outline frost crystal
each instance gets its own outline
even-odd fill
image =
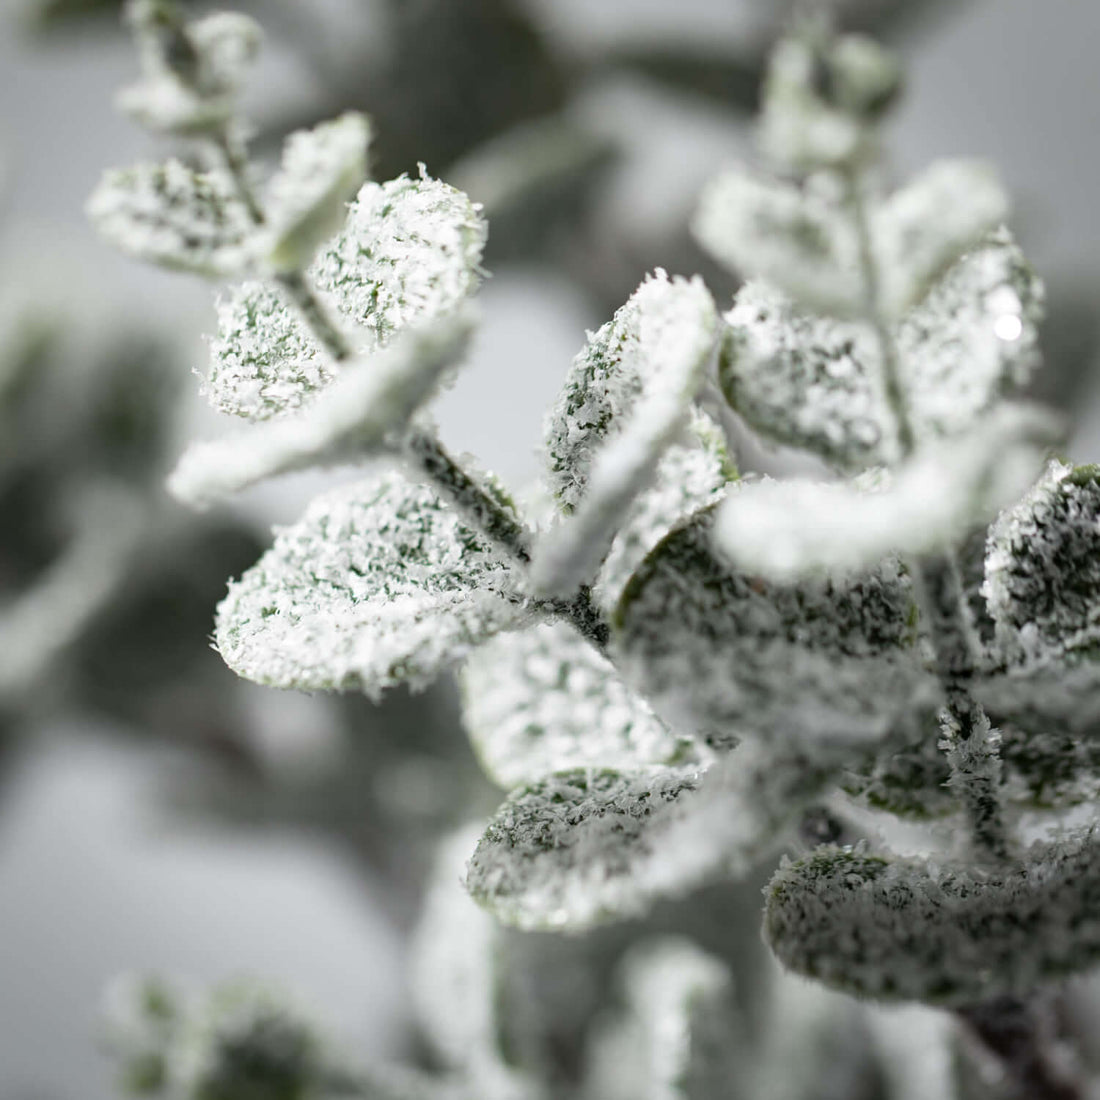
[[[1010,656],[1035,659],[1093,647],[1100,641],[1100,468],[1093,466],[1073,467],[1052,461],[1046,473],[1023,499],[999,518],[989,532],[984,593],[997,628],[997,637]]]
[[[899,458],[895,427],[883,398],[881,354],[867,325],[804,314],[787,297],[766,283],[752,282],[743,286],[725,320],[729,328],[720,360],[720,382],[730,404],[760,432],[780,442],[814,450],[836,466],[852,469]],[[1037,328],[1043,314],[1042,288],[1006,231],[996,233],[958,260],[894,329],[901,379],[909,406],[911,421],[919,440],[963,432],[999,398],[1021,391],[1039,362]]]
[[[746,277],[761,277],[813,310],[845,317],[861,313],[867,297],[859,262],[859,245],[852,219],[835,177],[823,175],[811,178],[803,187],[755,177],[740,169],[732,169],[718,176],[704,191],[692,228],[697,239],[716,259]]]
[[[665,768],[633,772],[581,769],[557,773],[512,794],[491,820],[469,864],[466,883],[472,897],[506,923],[527,930],[583,930],[600,922],[641,914],[658,896],[673,891],[680,878],[678,855],[661,843],[662,834],[687,812],[691,794],[699,784],[696,773]]]
[[[326,494],[312,503],[301,522],[278,533],[274,546],[230,590],[218,609],[216,643],[226,663],[244,678],[278,687],[339,690],[358,689],[374,698],[399,682],[421,688],[491,635],[524,621],[525,602],[515,589],[513,575],[482,539],[466,528],[430,489],[413,485],[396,472],[385,472],[367,481]]]
[[[695,762],[699,751],[691,739],[672,732],[620,678],[612,665],[566,623],[542,623],[520,633],[500,635],[475,652],[462,673],[463,713],[467,730],[483,767],[492,780],[508,790],[560,770],[576,768],[607,768],[624,770],[659,764],[673,765]]]
[[[890,562],[848,581],[818,580],[783,586],[731,570],[711,550],[713,513],[707,513],[667,537],[649,556],[628,585],[614,614],[612,651],[627,680],[642,689],[660,714],[675,725],[698,730],[718,743],[755,730],[775,738],[801,738],[807,730],[821,736],[836,734],[876,739],[912,706],[914,689],[925,679],[912,653],[911,606],[907,581]]]
[[[744,1075],[745,1050],[740,1041],[742,1028],[733,998],[733,985],[727,965],[701,951],[689,940],[671,937],[641,942],[630,950],[620,966],[626,1004],[625,1010],[597,1034],[592,1055],[588,1095],[606,1100],[706,1100],[733,1095],[731,1083]]]
[[[860,482],[816,483],[795,479],[740,484],[720,508],[715,533],[718,546],[739,568],[785,582],[812,573],[841,573],[867,569],[891,553],[922,554],[954,546],[972,527],[989,520],[1027,488],[1048,446],[1058,438],[1058,425],[1046,410],[1024,405],[1004,405],[970,434],[923,446],[889,478],[867,486]]]
[[[355,195],[367,173],[367,148],[370,138],[369,122],[364,115],[349,112],[334,120],[322,123],[312,129],[291,134],[285,143],[280,170],[270,183],[266,193],[267,237],[264,250],[268,265],[277,272],[295,272],[306,266],[312,259],[317,248],[336,233],[344,222],[347,204]]]
[[[217,278],[242,272],[250,260],[254,227],[230,180],[219,172],[198,173],[174,158],[162,164],[141,164],[125,169],[107,171],[86,205],[87,214],[105,239],[131,257],[161,266]]]
[[[401,336],[386,349],[353,364],[299,416],[256,425],[247,432],[219,441],[194,445],[187,451],[169,480],[169,490],[184,502],[200,508],[271,476],[315,466],[359,461],[394,445],[413,414],[434,392],[440,381],[464,353],[472,325],[470,317],[450,318]]]
[[[689,424],[689,407],[704,380],[715,343],[717,317],[714,303],[700,281],[671,280],[662,270],[644,283],[610,323],[617,331],[616,366],[624,381],[632,374],[637,380],[630,409],[619,408],[605,432],[602,449],[593,449],[584,474],[584,500],[574,504],[574,514],[548,537],[535,559],[531,576],[536,587],[546,591],[567,593],[592,578],[637,497],[654,479],[661,457]]]
[[[1077,972],[1100,959],[1100,924],[1093,918],[1100,901],[1100,863],[1092,830],[1052,842],[1033,845],[1020,863],[985,871],[917,860],[889,859],[847,849],[823,848],[775,873],[766,893],[765,933],[773,950],[788,968],[846,992],[881,1000],[919,1000],[944,1006],[972,1003],[1003,994],[1024,996],[1041,984]]]
[[[332,299],[342,316],[365,329],[363,350],[382,346],[399,330],[449,312],[477,289],[481,277],[480,262],[488,231],[477,206],[463,193],[424,174],[416,180],[403,177],[383,183],[366,182],[351,206],[343,231],[319,255],[309,271],[318,288]]]

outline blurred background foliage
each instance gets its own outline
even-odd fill
[[[0,846],[0,925],[17,962],[0,946],[0,1095],[100,1100],[115,1093],[108,1068],[93,1051],[96,990],[119,968],[186,969],[206,981],[250,970],[302,988],[359,1050],[431,1065],[403,986],[404,956],[435,844],[451,827],[486,814],[499,799],[480,774],[461,731],[453,685],[387,699],[286,697],[238,683],[207,644],[224,583],[256,559],[272,522],[289,522],[313,486],[298,481],[204,517],[183,513],[160,489],[182,441],[204,424],[188,371],[203,364],[199,334],[211,321],[204,288],[124,264],[84,232],[79,201],[101,168],[142,152],[140,142],[109,121],[109,88],[133,73],[117,0],[17,0],[4,8],[0,68],[4,222],[0,250]],[[256,91],[257,151],[272,158],[286,133],[353,107],[373,116],[376,179],[426,165],[485,204],[491,227],[486,329],[467,388],[445,402],[442,429],[464,447],[486,440],[489,460],[511,481],[530,479],[539,420],[584,332],[609,316],[653,266],[703,274],[718,295],[734,291],[685,231],[698,185],[723,160],[745,155],[764,57],[794,4],[766,0],[340,0],[255,0],[241,4],[265,25],[271,58]],[[939,153],[973,152],[1000,160],[1021,198],[1017,222],[1048,283],[1047,362],[1036,391],[1079,423],[1077,459],[1093,458],[1100,429],[1095,381],[1100,242],[1089,181],[1100,167],[1088,121],[1100,88],[1086,45],[1100,24],[1088,5],[909,0],[835,0],[839,22],[890,41],[912,62],[914,107],[900,126],[899,168]],[[580,1079],[591,1025],[615,1002],[614,970],[630,946],[655,932],[683,934],[731,965],[748,1032],[765,1033],[771,973],[758,940],[759,880],[660,907],[653,917],[576,939],[504,935],[503,1048],[568,1093]],[[849,1075],[811,1080],[806,1097],[885,1097],[883,1070],[864,1044],[847,1042]],[[1075,988],[1070,1026],[1091,1034],[1096,993]],[[787,457],[754,449],[748,463],[779,470]],[[1044,170],[1068,181],[1060,192],[1041,191]],[[1056,129],[1062,145],[1043,161]]]

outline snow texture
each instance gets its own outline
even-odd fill
[[[765,935],[774,952],[786,967],[842,991],[878,1000],[918,1000],[945,1006],[973,1003],[1002,995],[1024,996],[1043,983],[1074,975],[1100,960],[1100,924],[1094,916],[1100,901],[1100,861],[1091,829],[1033,845],[1019,862],[987,870],[909,859],[890,859],[851,849],[820,848],[802,860],[780,867],[766,890]]]
[[[178,160],[170,159],[162,164],[142,163],[129,168],[107,171],[88,201],[85,211],[99,232],[113,246],[134,258],[164,267],[216,278],[240,274],[250,262],[255,230],[231,180],[221,172],[196,172]]]
[[[713,513],[712,509],[667,537],[648,557],[626,589],[613,617],[612,655],[625,678],[645,692],[659,714],[678,728],[698,731],[717,744],[754,732],[798,744],[809,730],[817,735],[878,739],[914,706],[915,694],[928,685],[913,648],[913,608],[907,579],[890,560],[869,572],[845,580],[821,578],[784,586],[732,570],[712,551]]]
[[[690,810],[691,794],[698,788],[698,774],[692,771],[663,768],[629,772],[589,769],[563,771],[514,792],[491,819],[470,862],[465,883],[473,898],[504,922],[524,930],[580,931],[604,922],[638,915],[646,910],[655,898],[684,887],[678,855],[662,842],[665,833]]]
[[[187,451],[168,481],[169,490],[182,502],[201,508],[274,475],[318,466],[360,461],[388,449],[398,450],[402,431],[418,408],[435,393],[442,379],[464,354],[472,328],[472,318],[467,313],[435,322],[400,336],[384,350],[344,367],[338,379],[297,417],[282,418],[252,426],[245,432],[221,440],[196,444]]]
[[[309,273],[323,295],[329,296],[341,315],[360,329],[362,351],[384,346],[398,331],[451,311],[477,289],[481,278],[480,263],[488,232],[479,208],[465,194],[423,172],[418,179],[403,177],[383,183],[366,182],[351,205],[343,230],[318,256]]]
[[[227,664],[245,679],[284,688],[360,690],[376,700],[384,690],[402,682],[420,689],[494,633],[521,624],[529,613],[509,567],[428,488],[412,484],[396,471],[384,471],[366,481],[335,490],[313,501],[299,524],[279,531],[273,547],[230,589],[217,611],[216,644]]]
[[[335,119],[322,123],[311,129],[292,133],[284,145],[280,170],[270,182],[265,195],[265,210],[268,228],[264,249],[266,262],[276,272],[297,272],[308,265],[317,249],[340,229],[345,219],[347,205],[359,189],[367,173],[367,149],[370,138],[369,122],[363,114],[348,112]]]
[[[653,483],[662,457],[690,424],[689,407],[705,380],[715,345],[718,321],[714,302],[699,280],[671,279],[661,270],[644,282],[610,324],[619,328],[618,367],[622,375],[634,374],[639,381],[629,408],[618,408],[612,430],[604,433],[603,446],[593,450],[584,477],[584,500],[574,503],[572,515],[551,532],[537,552],[532,568],[532,584],[542,592],[566,595],[593,578],[638,496]]]
[[[597,1032],[591,1050],[588,1095],[605,1100],[732,1100],[746,1096],[736,1082],[744,1076],[745,1038],[733,996],[733,982],[727,966],[686,939],[671,937],[641,941],[630,949],[620,964],[620,981],[626,1006]]]
[[[648,765],[682,765],[700,761],[700,748],[691,738],[671,731],[618,675],[612,665],[566,623],[542,623],[521,632],[498,635],[473,654],[461,674],[464,723],[476,752],[488,776],[505,790],[540,779],[556,771],[578,768],[634,769]]]
[[[818,573],[841,574],[867,569],[890,554],[922,555],[954,546],[974,527],[993,519],[999,510],[1018,498],[1033,479],[1049,446],[1059,438],[1060,423],[1038,406],[1006,404],[999,407],[969,434],[925,445],[889,476],[863,477],[852,482],[820,483],[800,479],[740,483],[721,505],[715,529],[716,545],[738,568],[783,582]]]
[[[1036,661],[1096,646],[1100,639],[1100,468],[1093,466],[1074,467],[1053,461],[1044,475],[1022,500],[1002,515],[990,530],[987,546],[985,594],[1000,643],[1011,658]]]
[[[779,442],[815,451],[837,467],[852,470],[900,458],[896,427],[883,395],[881,351],[870,327],[862,323],[808,315],[769,283],[749,282],[739,292],[725,319],[728,329],[720,359],[720,383],[729,403],[760,433]],[[1039,363],[1038,327],[1043,315],[1043,289],[1006,231],[987,237],[946,271],[928,294],[893,327],[899,374],[916,436],[921,441],[962,433],[1002,398],[1020,392]]]
[[[251,420],[265,420],[300,408],[314,392],[326,386],[336,374],[336,366],[300,318],[285,293],[274,283],[251,281],[229,288],[217,302],[217,332],[211,343],[210,368],[203,389],[211,404],[221,412]]]

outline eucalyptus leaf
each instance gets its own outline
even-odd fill
[[[689,407],[704,382],[715,345],[718,321],[714,302],[700,281],[670,280],[662,270],[657,275],[644,282],[610,324],[618,334],[617,364],[620,374],[636,376],[638,388],[628,410],[622,409],[612,430],[606,433],[603,447],[592,454],[585,476],[584,499],[575,504],[571,517],[550,532],[535,555],[531,578],[537,590],[566,595],[583,583],[591,581],[638,496],[654,482],[662,456],[690,425]]]
[[[819,848],[803,859],[779,868],[766,891],[765,936],[783,965],[841,991],[877,1000],[917,1000],[945,1006],[966,1005],[1002,995],[1025,996],[1039,985],[1084,971],[1100,960],[1100,927],[1093,917],[1100,900],[1100,861],[1091,829],[1050,842],[1036,843],[1014,864],[984,870],[963,865],[879,856],[851,849]]]
[[[356,195],[367,173],[367,149],[370,138],[369,121],[357,112],[348,112],[335,119],[322,123],[311,129],[292,133],[285,142],[280,169],[267,187],[265,208],[268,226],[264,243],[266,264],[275,272],[298,272],[311,261],[317,248],[336,233],[344,223],[347,203]]]
[[[280,531],[272,548],[240,580],[233,583],[217,611],[216,645],[229,666],[245,679],[285,688],[342,690],[355,689],[377,699],[385,689],[401,683],[420,689],[497,631],[521,624],[530,613],[511,569],[428,488],[412,484],[395,471],[385,471],[368,480],[327,493],[312,503],[300,523]]]
[[[907,578],[891,561],[846,580],[819,578],[796,584],[779,584],[731,569],[712,548],[714,509],[670,534],[648,557],[625,590],[613,617],[612,652],[626,679],[644,689],[658,713],[679,728],[695,729],[720,744],[732,735],[756,731],[775,739],[800,741],[810,730],[823,737],[839,736],[874,739],[885,735],[900,714],[908,713],[929,682],[913,649],[913,611]]]
[[[1044,475],[1024,498],[1002,515],[991,529],[987,546],[985,594],[999,641],[1010,658],[1040,661],[1046,656],[1095,649],[1100,638],[1100,467],[1072,466],[1052,461]]]
[[[130,256],[163,267],[218,278],[241,273],[251,261],[255,231],[247,210],[229,178],[218,172],[197,172],[174,158],[160,164],[139,164],[129,168],[108,171],[88,200],[85,211],[104,239]]]
[[[891,474],[848,482],[818,483],[797,479],[739,484],[720,507],[715,534],[720,550],[740,569],[784,582],[818,573],[840,574],[867,569],[890,554],[921,555],[952,548],[973,528],[990,521],[1028,487],[1050,446],[1058,440],[1062,426],[1050,413],[1036,406],[1007,404],[998,408],[970,434],[924,445]]]
[[[566,623],[541,623],[519,632],[498,635],[473,654],[461,673],[463,719],[476,753],[490,778],[506,789],[537,780],[558,770],[577,768],[608,768],[624,770],[652,765],[682,765],[699,760],[700,747],[691,738],[670,729],[652,711],[642,698],[623,682],[611,663]]]
[[[603,769],[576,769],[560,772],[516,790],[491,819],[469,863],[466,884],[473,898],[505,923],[526,930],[580,931],[607,921],[642,914],[657,897],[696,884],[679,861],[681,856],[694,864],[697,853],[670,849],[660,842],[663,834],[686,815],[700,779],[694,771],[665,768],[626,772]]]

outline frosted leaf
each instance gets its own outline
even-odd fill
[[[845,580],[821,578],[796,585],[780,585],[730,569],[712,550],[713,509],[668,536],[648,557],[627,587],[613,617],[612,653],[625,678],[643,689],[659,714],[679,728],[696,729],[720,744],[738,730],[766,732],[773,738],[800,738],[806,730],[822,737],[838,735],[874,739],[890,730],[897,715],[910,709],[914,691],[924,679],[912,651],[911,603],[908,581],[889,560],[873,571]]]
[[[889,859],[849,849],[822,848],[776,872],[766,892],[765,937],[784,966],[847,993],[879,1000],[918,1000],[947,1006],[973,1003],[1001,995],[1024,996],[1041,984],[1081,972],[1100,960],[1100,924],[1093,918],[1100,900],[1100,861],[1092,830],[1033,845],[1020,862],[985,870],[907,859]]]
[[[189,134],[220,129],[228,123],[236,107],[236,98],[248,69],[259,50],[263,32],[252,18],[238,13],[217,13],[186,23],[172,5],[156,0],[137,0],[128,5],[127,16],[135,32],[144,78],[121,91],[116,98],[119,108],[142,125],[157,132]]]
[[[697,773],[664,768],[630,772],[582,769],[561,772],[513,792],[490,821],[469,864],[466,883],[472,897],[505,923],[526,930],[578,931],[606,921],[639,915],[659,896],[683,886],[678,863],[679,853],[661,843],[662,834],[689,811],[691,794],[699,786]]]
[[[505,1064],[500,1046],[499,993],[502,959],[499,924],[473,902],[461,885],[465,863],[478,838],[478,829],[470,828],[453,833],[440,845],[411,947],[412,997],[419,1022],[441,1063],[469,1085],[470,1100],[515,1100],[540,1093],[535,1084]]]
[[[366,330],[358,335],[366,351],[385,344],[397,331],[451,311],[478,288],[481,276],[480,262],[488,230],[478,208],[465,194],[424,174],[416,180],[403,177],[383,183],[366,182],[350,208],[344,229],[317,257],[310,269],[311,278],[345,318]]]
[[[195,444],[186,452],[169,480],[169,490],[179,499],[194,507],[203,507],[272,476],[316,466],[354,462],[399,445],[400,435],[417,409],[436,391],[441,379],[465,352],[473,321],[466,315],[448,318],[399,337],[385,349],[358,362],[345,365],[339,378],[298,416],[255,425],[245,433],[217,441]]]
[[[670,937],[643,941],[631,948],[621,963],[620,973],[626,1007],[597,1031],[590,1050],[587,1095],[605,1100],[711,1100],[744,1095],[734,1083],[745,1074],[747,1055],[741,1022],[733,998],[733,984],[727,965],[697,948],[690,940]]]
[[[211,366],[203,389],[210,402],[220,411],[251,420],[265,420],[300,407],[317,390],[328,384],[336,373],[336,366],[309,330],[281,289],[273,283],[248,282],[229,288],[217,302],[217,332],[211,343]]]
[[[285,142],[280,169],[267,188],[265,206],[268,228],[263,248],[267,264],[276,272],[297,272],[312,260],[317,249],[343,226],[347,203],[356,195],[367,173],[367,148],[370,138],[369,121],[361,113],[348,112],[335,119],[290,135]]]
[[[652,711],[642,698],[623,682],[610,663],[566,623],[541,623],[522,632],[499,635],[473,654],[461,675],[464,722],[478,757],[490,778],[507,790],[557,771],[576,768],[630,769],[648,765],[693,763],[699,752],[691,738],[672,732]]]
[[[532,583],[543,592],[567,594],[593,577],[638,495],[654,481],[661,458],[689,425],[691,404],[704,381],[715,344],[718,319],[713,301],[700,280],[671,279],[661,270],[645,281],[611,322],[621,333],[617,350],[619,373],[636,375],[639,384],[630,408],[617,410],[616,422],[605,434],[604,445],[592,453],[585,475],[584,499],[575,504],[572,515],[548,535],[536,553],[532,569]]]
[[[1011,657],[1034,660],[1096,646],[1100,639],[1100,467],[1072,466],[1052,461],[1044,475],[1022,500],[998,518],[990,531],[987,546],[985,596],[996,627],[997,639]]]
[[[198,173],[174,158],[162,164],[139,164],[130,168],[107,171],[85,206],[89,217],[105,240],[132,257],[164,267],[216,278],[236,274],[248,265],[254,229],[247,211],[228,178],[217,172]]]
[[[934,163],[905,187],[892,194],[875,212],[871,224],[880,276],[879,303],[889,317],[900,318],[923,297],[928,288],[963,255],[1004,222],[1009,212],[1008,198],[996,176],[995,170],[984,162],[969,160],[950,160]]]
[[[946,271],[925,297],[897,324],[896,339],[902,374],[918,436],[948,435],[969,429],[973,421],[1000,398],[1021,392],[1041,362],[1038,332],[1045,311],[1043,286],[1006,229],[993,233]]]
[[[523,622],[527,611],[510,569],[430,491],[391,471],[318,497],[298,524],[279,532],[273,547],[230,590],[217,611],[216,646],[229,666],[244,678],[274,686],[306,689],[361,690],[373,698],[400,682],[421,688],[491,635]]]
[[[720,262],[746,278],[759,276],[814,311],[837,316],[858,315],[867,303],[854,220],[835,179],[824,176],[812,178],[803,186],[753,176],[741,169],[729,169],[705,187],[692,227],[696,239]]]
[[[764,282],[748,282],[739,290],[732,309],[723,317],[728,327],[719,362],[719,382],[728,401],[757,431],[780,442],[813,450],[840,467],[859,467],[896,453],[896,434],[883,391],[878,347],[868,326],[802,313],[786,295]]]
[[[601,607],[609,612],[616,604],[630,578],[648,554],[671,530],[697,511],[717,503],[724,497],[727,484],[738,476],[728,453],[725,437],[716,423],[703,412],[692,410],[690,434],[683,443],[669,447],[658,462],[653,484],[636,498],[630,511],[615,537],[597,578],[594,593]]]
[[[720,507],[715,528],[716,545],[738,568],[782,582],[821,572],[849,572],[869,568],[889,554],[919,555],[954,546],[974,527],[989,520],[1027,488],[1050,445],[1057,440],[1060,426],[1047,411],[1028,405],[1002,405],[968,435],[924,445],[888,478],[838,483],[817,483],[799,479],[741,483]]]
[[[883,395],[881,358],[875,337],[866,325],[805,314],[783,293],[762,282],[749,282],[739,291],[732,309],[725,315],[728,331],[719,362],[719,380],[729,403],[759,432],[782,443],[811,449],[842,469],[896,461],[899,457],[896,429]],[[915,434],[921,441],[964,431],[1000,398],[1022,390],[1038,363],[1038,325],[1043,313],[1042,287],[1005,230],[993,235],[957,261],[893,331],[899,370]]]

